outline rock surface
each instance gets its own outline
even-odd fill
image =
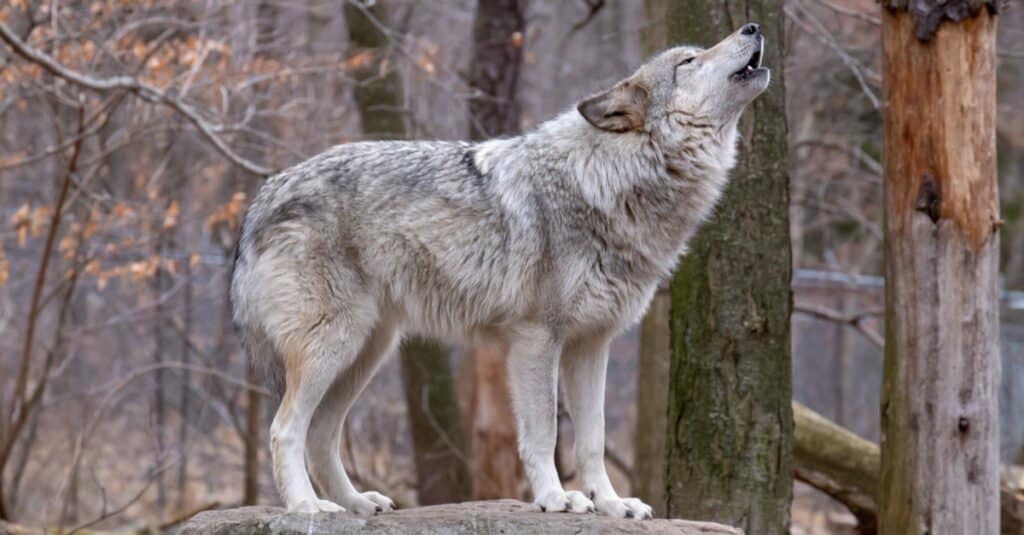
[[[298,513],[286,513],[283,509],[259,506],[199,513],[181,527],[178,535],[221,535],[260,534],[301,535],[373,533],[396,534],[418,533],[436,535],[499,534],[589,535],[610,534],[743,535],[741,530],[713,523],[678,520],[649,520],[613,519],[593,514],[541,513],[532,505],[512,500],[460,503],[408,509],[366,518],[344,513],[310,515]]]
[[[5,522],[0,519],[0,535],[28,535],[37,533],[28,528],[18,525]]]

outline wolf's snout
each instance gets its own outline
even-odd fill
[[[748,23],[741,28],[740,33],[744,35],[748,35],[755,36],[761,34],[760,26],[756,23]]]

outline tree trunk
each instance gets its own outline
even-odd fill
[[[738,165],[713,217],[697,232],[671,284],[671,354],[666,453],[667,514],[732,524],[752,534],[788,533],[789,509],[792,494],[790,320],[792,306],[790,288],[789,200],[782,53],[784,42],[782,0],[740,0],[723,3],[709,0],[688,0],[670,3],[667,19],[670,42],[693,42],[710,45],[748,21],[759,21],[766,35],[766,63],[773,68],[771,87],[748,107],[740,126],[743,139]]]
[[[467,352],[464,359],[462,376],[466,378],[466,418],[473,469],[473,494],[476,499],[519,498],[523,475],[516,444],[516,427],[508,385],[506,355],[491,347],[481,347]],[[522,41],[525,30],[525,0],[479,0],[473,34],[474,54],[470,69],[470,81],[477,93],[469,102],[469,134],[471,140],[483,140],[494,136],[513,135],[520,131],[521,110],[517,97],[518,81],[522,63]]]
[[[419,503],[423,505],[468,500],[471,496],[471,486],[455,389],[447,351],[433,342],[411,340],[401,345],[400,358],[407,400],[417,474]],[[361,3],[345,2],[344,13],[351,43],[357,54],[367,54],[368,59],[354,72],[357,82],[354,93],[364,132],[368,137],[398,139],[406,137],[402,83],[393,61],[387,61],[388,37],[377,24],[388,25],[388,12],[383,2],[377,2],[367,7]]]
[[[164,325],[168,313],[166,305],[161,301],[171,285],[170,275],[166,273],[162,266],[158,266],[153,280],[153,294],[156,304],[153,318],[152,329],[154,343],[153,350],[153,361],[156,366],[164,363],[164,353],[167,347]],[[157,369],[154,373],[154,382],[152,406],[152,431],[155,435],[156,447],[156,458],[166,454],[165,423],[165,407],[167,396],[166,374],[163,369]],[[164,474],[160,472],[155,475],[156,499],[155,505],[157,522],[162,520],[166,511],[166,491]],[[160,228],[158,221],[154,256],[160,260],[166,253],[167,232]]]
[[[259,461],[260,441],[260,431],[262,423],[262,402],[260,393],[250,388],[246,394],[247,399],[246,416],[246,433],[244,448],[244,474],[243,505],[257,505],[259,500],[259,485],[260,465]],[[259,384],[259,378],[255,366],[247,362],[246,371],[246,379],[249,384]]]
[[[522,64],[525,23],[525,0],[479,0],[475,19],[473,36],[474,52],[470,76],[472,85],[479,93],[469,101],[470,126],[470,137],[474,140],[482,140],[497,136],[517,134],[520,130],[521,108],[517,96],[518,82]]]
[[[882,8],[883,73],[885,101],[886,339],[882,402],[882,481],[879,526],[883,534],[993,534],[999,532],[999,481],[998,390],[999,386],[998,207],[995,165],[995,17],[986,9],[976,9],[978,0],[935,3],[911,0],[910,7]],[[964,20],[940,22],[947,12]]]
[[[369,139],[401,139],[407,136],[406,122],[401,111],[404,107],[402,81],[393,61],[386,61],[390,43],[388,37],[378,25],[387,25],[389,20],[387,9],[383,2],[365,3],[344,2],[344,15],[351,45],[355,54],[366,55],[364,61],[358,62],[354,74],[356,81],[354,95],[361,119],[363,134]]]
[[[177,492],[177,512],[187,509],[190,494],[187,489],[189,470],[189,428],[192,422],[190,400],[194,394],[191,388],[192,383],[191,370],[185,369],[182,374],[179,396],[179,409],[180,419],[179,426],[178,447],[181,452],[181,459],[178,467]],[[193,334],[193,306],[194,284],[191,256],[187,246],[178,249],[185,254],[182,265],[184,281],[182,300],[182,331],[180,339],[181,362],[186,366],[191,364],[192,351],[191,342]],[[176,186],[181,214],[180,221],[189,221],[191,214],[189,200],[193,198],[189,183],[183,180]],[[177,229],[181,236],[181,244],[192,243],[186,226],[180,225]],[[187,158],[180,158],[175,164],[185,163]],[[188,173],[182,172],[179,176],[186,177]]]
[[[461,377],[465,382],[465,427],[469,433],[468,441],[471,458],[474,499],[519,498],[521,492],[523,475],[516,444],[517,432],[508,385],[506,355],[491,347],[479,347],[464,356]]]
[[[421,506],[470,500],[472,482],[465,453],[456,389],[449,364],[449,352],[435,342],[413,339],[402,343],[402,374],[407,402],[418,483],[418,501]]]
[[[634,458],[631,479],[631,493],[654,508],[656,517],[664,517],[666,513],[665,500],[665,445],[667,417],[670,339],[669,330],[669,311],[670,299],[667,291],[660,289],[655,295],[649,309],[640,326],[640,333],[637,372],[637,413],[634,443]]]
[[[631,494],[653,506],[655,517],[664,517],[666,513],[665,492],[665,436],[668,395],[670,339],[669,326],[669,293],[666,288],[659,287],[640,326],[637,371],[637,413],[634,441],[633,468],[630,479]],[[667,47],[667,24],[653,24],[645,31],[643,46],[646,54],[653,54]],[[647,20],[652,21],[664,18],[668,6],[666,0],[645,0],[645,11]]]

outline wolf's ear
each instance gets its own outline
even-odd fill
[[[605,92],[589,98],[581,102],[577,107],[580,114],[592,125],[601,129],[614,132],[624,132],[641,128],[644,123],[648,101],[648,92],[642,87],[634,82],[625,81]]]

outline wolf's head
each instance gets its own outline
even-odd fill
[[[666,128],[675,129],[680,125],[700,123],[721,126],[734,122],[747,104],[768,87],[771,71],[761,66],[764,39],[757,24],[747,24],[710,49],[688,46],[680,46],[669,49],[652,58],[628,78],[614,85],[611,89],[586,99],[577,106],[578,112],[593,126],[611,132],[643,131],[675,137],[668,132],[658,132]]]

